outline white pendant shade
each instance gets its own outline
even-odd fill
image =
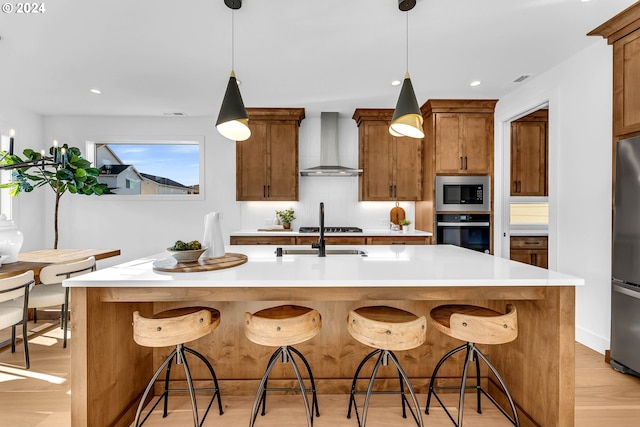
[[[248,123],[248,119],[235,119],[237,120],[232,120],[218,124],[216,127],[220,134],[227,138],[231,140],[238,141],[242,141],[246,140],[251,136],[251,132]]]

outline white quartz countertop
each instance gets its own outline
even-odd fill
[[[227,253],[241,253],[248,256],[248,262],[236,267],[214,271],[183,273],[170,273],[153,271],[153,261],[169,257],[166,252],[138,259],[65,280],[63,284],[68,287],[147,287],[151,288],[170,287],[259,287],[339,287],[430,286],[434,287],[451,286],[577,286],[585,284],[583,279],[451,245],[399,245],[327,246],[327,250],[360,249],[367,252],[367,256],[351,255],[328,255],[323,258],[313,255],[287,255],[276,257],[274,246],[249,245],[227,246]],[[283,246],[284,249],[306,249],[299,246]]]
[[[406,232],[400,231],[393,231],[386,229],[363,229],[363,232],[325,233],[325,237],[333,236],[344,237],[358,237],[399,236],[413,236],[428,237],[434,235],[430,232],[412,229]],[[320,233],[301,233],[297,230],[285,231],[268,231],[246,230],[240,230],[230,233],[230,236],[236,237],[249,236],[318,236]]]

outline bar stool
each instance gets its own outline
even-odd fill
[[[477,412],[481,413],[481,399],[482,393],[496,406],[511,423],[518,427],[519,423],[516,408],[504,381],[485,355],[477,348],[475,344],[503,344],[515,340],[518,334],[517,309],[509,303],[506,308],[506,315],[488,308],[470,305],[445,305],[436,307],[430,311],[431,324],[437,329],[448,336],[467,342],[450,351],[439,361],[434,370],[430,380],[425,413],[428,414],[431,396],[435,397],[456,427],[461,427],[463,422],[464,398],[466,388],[475,388],[477,392]],[[447,359],[465,349],[466,353],[461,383],[460,387],[454,386],[434,386],[438,370]],[[480,385],[480,368],[479,359],[483,360],[495,376],[508,400],[513,415],[511,417]],[[459,389],[458,421],[456,422],[436,393],[435,389]],[[476,386],[466,386],[469,363],[475,360],[476,370]]]
[[[347,418],[351,418],[351,409],[354,408],[359,427],[365,427],[371,394],[386,393],[401,394],[402,416],[406,419],[406,406],[409,405],[409,409],[418,427],[422,427],[423,423],[417,399],[414,391],[407,376],[393,351],[410,350],[423,344],[426,338],[426,316],[419,317],[412,313],[396,308],[385,306],[371,306],[359,308],[350,312],[348,316],[348,330],[352,337],[361,343],[376,349],[365,357],[355,371],[351,388]],[[373,391],[373,384],[380,365],[387,366],[390,358],[398,370],[400,385],[400,391]],[[366,392],[356,392],[356,384],[360,370],[374,355],[379,355],[373,369]],[[355,399],[355,395],[364,393],[365,397],[361,420]],[[411,396],[415,410],[410,405],[404,391],[404,382]]]
[[[259,311],[253,314],[245,312],[245,333],[248,339],[256,344],[279,347],[272,355],[270,359],[255,396],[251,413],[250,426],[254,426],[260,406],[262,405],[261,415],[265,416],[267,391],[300,391],[303,398],[307,419],[308,427],[312,427],[314,414],[319,417],[319,413],[315,383],[309,363],[303,355],[296,349],[292,345],[304,342],[312,338],[319,333],[322,325],[321,316],[317,310],[305,307],[290,305],[282,305]],[[283,363],[290,362],[298,381],[299,388],[267,388],[268,377],[279,357]],[[312,402],[310,407],[307,396],[308,391],[305,386],[296,362],[293,356],[295,354],[303,362],[309,375],[312,397]]]
[[[134,427],[139,427],[145,422],[159,403],[164,399],[164,406],[163,417],[167,417],[168,407],[168,397],[170,392],[188,392],[191,400],[194,423],[195,427],[201,427],[216,397],[218,402],[220,416],[223,412],[217,378],[212,366],[204,356],[191,348],[185,347],[185,343],[193,341],[210,333],[220,325],[220,311],[207,307],[185,307],[160,312],[149,318],[142,317],[138,311],[133,312],[133,323],[134,341],[141,346],[150,347],[159,347],[176,346],[154,374],[141,399],[135,416]],[[209,370],[214,386],[213,388],[194,388],[189,366],[186,357],[186,353],[193,355],[202,361]],[[142,421],[139,422],[143,408],[147,398],[160,374],[166,367],[166,372],[164,390]],[[178,365],[182,365],[185,373],[188,389],[168,389],[172,365],[174,361]],[[213,395],[201,420],[199,420],[195,395],[195,391],[213,391]]]

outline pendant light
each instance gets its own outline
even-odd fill
[[[248,125],[248,115],[245,108],[234,71],[234,11],[240,8],[242,4],[242,0],[224,0],[225,4],[232,10],[232,70],[216,124],[217,130],[225,137],[231,140],[238,141],[243,141],[247,139],[251,136],[251,131]]]
[[[389,129],[389,132],[395,137],[404,136],[415,138],[424,138],[423,124],[423,120],[410,77],[408,69],[409,53],[408,18],[408,11],[415,7],[416,0],[398,0],[398,5],[400,10],[406,13],[406,72],[405,77],[396,106]]]

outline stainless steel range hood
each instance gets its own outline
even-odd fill
[[[339,165],[338,156],[338,112],[321,112],[321,139],[320,143],[321,153],[321,158],[320,165],[315,167],[300,170],[300,176],[357,176],[363,171],[360,169],[345,167]]]

